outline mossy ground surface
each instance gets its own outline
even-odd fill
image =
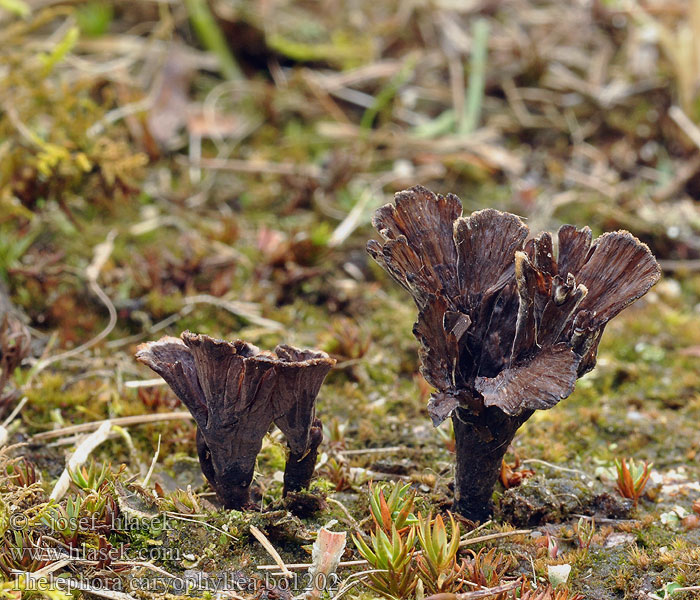
[[[263,62],[235,48],[247,74],[219,109],[253,126],[232,156],[246,165],[201,171],[201,182],[186,165],[187,148],[153,150],[138,120],[103,121],[106,112],[143,98],[148,90],[91,75],[76,85],[73,60],[40,79],[41,63],[18,61],[22,52],[35,59],[33,41],[62,35],[56,16],[43,9],[4,33],[19,44],[0,53],[16,84],[2,93],[0,167],[0,271],[12,302],[32,329],[32,357],[14,374],[14,385],[27,400],[9,431],[12,445],[2,460],[24,457],[36,467],[39,483],[29,497],[9,474],[0,488],[2,514],[40,512],[76,441],[68,434],[38,441],[34,435],[88,422],[184,410],[168,387],[132,387],[153,374],[132,359],[138,343],[188,330],[226,339],[241,338],[269,350],[279,343],[324,349],[339,360],[320,392],[317,409],[326,433],[311,494],[322,500],[311,514],[281,499],[285,448],[279,431],[268,435],[258,460],[255,486],[258,512],[220,511],[196,463],[194,422],[175,418],[123,427],[91,453],[95,461],[119,471],[116,498],[121,515],[167,515],[167,525],[83,532],[79,541],[95,548],[102,538],[124,551],[127,566],[73,564],[66,569],[116,586],[132,577],[234,577],[241,596],[273,597],[279,590],[250,591],[260,582],[281,581],[257,567],[275,562],[250,533],[251,524],[267,535],[285,563],[307,563],[317,529],[334,520],[333,530],[369,531],[368,480],[410,481],[421,514],[445,512],[450,506],[453,459],[448,428],[433,429],[425,408],[431,390],[419,374],[412,300],[365,255],[365,243],[373,234],[368,215],[399,189],[418,183],[463,197],[465,213],[489,206],[522,214],[534,230],[553,229],[566,222],[602,231],[628,227],[667,262],[697,258],[700,223],[692,176],[660,201],[655,195],[692,153],[687,140],[648,113],[663,111],[673,97],[676,78],[662,59],[653,66],[666,83],[649,96],[636,95],[606,112],[587,97],[567,108],[563,90],[548,88],[544,66],[533,60],[511,74],[501,31],[523,16],[528,37],[541,39],[528,7],[515,2],[512,11],[490,15],[493,80],[486,83],[482,119],[484,137],[499,132],[490,154],[467,146],[422,142],[407,122],[415,114],[431,120],[451,104],[446,63],[437,80],[430,61],[440,45],[425,29],[441,11],[424,7],[407,14],[380,5],[347,21],[342,9],[324,11],[307,30],[286,27],[310,8],[293,2],[294,18],[271,17]],[[536,472],[521,488],[497,489],[496,502],[504,507],[481,533],[505,531],[517,523],[536,532],[489,543],[512,560],[508,576],[526,575],[547,582],[549,564],[571,564],[569,588],[593,599],[648,597],[670,583],[700,587],[700,529],[680,524],[700,495],[700,276],[693,262],[668,269],[657,287],[607,326],[595,370],[578,382],[575,393],[551,410],[537,412],[518,433],[508,458]],[[599,510],[592,498],[605,494],[620,504],[612,473],[615,457],[653,462],[653,475],[636,509],[623,504],[599,519],[589,550],[579,549],[574,529],[579,517]],[[389,69],[379,83],[370,77],[363,90],[376,114],[319,89],[309,73],[340,74],[359,65]],[[88,269],[98,245],[116,236],[96,279],[115,308],[117,319],[106,340],[37,371],[37,362],[88,342],[108,326],[108,311],[89,285]],[[571,48],[607,47],[601,40],[633,39],[633,24],[621,25],[603,8],[598,20],[577,9],[571,18],[592,33],[569,38]],[[562,119],[528,104],[534,118],[554,120],[547,127],[520,125],[504,95],[512,78],[518,88],[545,90]],[[145,39],[197,47],[184,13],[166,14],[138,1],[139,11],[163,29]],[[199,106],[226,85],[208,62],[192,71],[187,100]],[[141,20],[116,2],[109,42],[123,37]],[[603,187],[570,175],[602,164],[596,152],[607,153],[605,174],[619,177]],[[643,165],[623,160],[651,140],[664,149]],[[364,206],[350,234],[336,242],[340,222],[357,206]],[[246,8],[237,25],[264,37],[254,8]],[[388,68],[417,54],[421,56],[407,81]],[[352,31],[332,32],[336,19],[363,33],[348,52]],[[594,132],[586,144],[561,123],[575,123]],[[86,33],[73,53],[97,60]],[[203,155],[219,157],[222,141],[204,140]],[[527,163],[516,170],[495,156],[496,149]],[[100,144],[82,134],[98,121],[104,125]],[[272,167],[289,164],[316,169],[281,174]],[[41,108],[26,103],[8,111],[8,103],[34,95]],[[130,590],[135,597],[163,597],[163,590]],[[641,168],[657,172],[652,183],[629,172]],[[553,3],[549,27],[564,39]],[[47,88],[55,96],[55,112],[41,103]],[[548,535],[559,543],[556,557],[541,542]],[[622,53],[612,52],[619,70],[629,68]],[[138,488],[156,455],[155,466],[145,489]],[[44,137],[41,144],[27,140],[27,127]],[[340,567],[341,582],[362,567]],[[374,597],[359,585],[347,597]],[[350,540],[343,561],[359,558]],[[150,64],[144,49],[133,61]],[[86,496],[73,485],[68,497]],[[232,26],[225,10],[220,27]],[[474,15],[458,13],[466,26]],[[34,79],[19,77],[34,68]]]

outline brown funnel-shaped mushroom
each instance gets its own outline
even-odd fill
[[[192,414],[197,424],[197,448],[202,470],[226,508],[242,508],[249,502],[249,487],[253,477],[256,458],[261,448],[263,438],[274,421],[287,437],[290,453],[285,470],[285,492],[308,486],[313,473],[318,447],[322,439],[320,423],[315,417],[315,401],[322,382],[335,361],[322,352],[296,349],[290,346],[278,346],[274,353],[263,352],[251,344],[239,340],[228,342],[184,331],[181,338],[166,337],[139,347],[135,357],[161,375]]]
[[[526,242],[530,230],[517,216],[488,208],[463,218],[461,202],[455,195],[439,196],[420,186],[396,194],[395,203],[378,208],[373,221],[384,242],[369,241],[368,252],[388,273],[412,295],[420,312],[413,331],[420,343],[421,373],[436,390],[427,408],[436,427],[448,416],[453,418],[457,456],[454,509],[472,520],[484,520],[491,514],[491,497],[503,457],[518,428],[538,409],[548,409],[572,393],[577,378],[594,368],[599,341],[607,322],[653,286],[660,278],[660,268],[646,246],[626,231],[608,233],[593,241],[590,230],[564,225],[558,232],[558,256],[548,232]]]

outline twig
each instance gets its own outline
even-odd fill
[[[107,308],[109,313],[109,321],[107,325],[98,335],[77,347],[57,355],[40,360],[34,365],[30,379],[34,377],[44,369],[51,364],[80,354],[87,349],[95,345],[108,336],[117,323],[117,311],[111,300],[98,284],[97,280],[100,272],[113,250],[116,231],[111,229],[104,241],[95,247],[92,261],[85,271],[89,286]]]
[[[114,425],[121,426],[127,426],[150,423],[169,420],[187,420],[192,419],[190,411],[177,411],[175,412],[150,414],[148,415],[138,415],[91,422],[70,426],[59,429],[43,432],[35,435],[31,438],[31,442],[36,442],[57,437],[90,431],[98,428],[108,422]]]
[[[246,305],[236,301],[227,300],[206,294],[198,295],[185,297],[183,301],[186,305],[205,303],[222,308],[241,318],[261,327],[275,330],[279,330],[285,328],[282,324],[276,321],[255,315]]]
[[[369,563],[365,560],[355,560],[351,561],[341,561],[338,565],[338,567],[348,567],[368,565]],[[285,567],[290,570],[295,570],[308,569],[311,565],[311,563],[293,563],[289,564],[285,564]],[[273,571],[280,568],[278,564],[271,565],[258,565],[256,569],[267,571]]]
[[[519,579],[510,583],[497,587],[469,592],[455,594],[453,593],[440,593],[427,597],[426,600],[475,600],[495,596],[512,590],[516,588],[522,583]]]
[[[339,452],[339,453],[345,456],[372,454],[395,453],[407,450],[408,448],[404,446],[391,446],[393,447],[375,448],[367,448],[361,449],[343,450]]]
[[[658,262],[663,271],[700,271],[700,259],[695,259],[693,260],[659,260]]]
[[[328,242],[328,247],[335,248],[343,244],[346,240],[363,221],[369,222],[369,216],[367,213],[367,206],[374,196],[373,191],[369,188],[365,188],[362,192],[350,211],[342,222],[336,228],[332,233]]]
[[[360,583],[362,583],[367,575],[374,573],[380,572],[384,572],[386,570],[376,569],[372,569],[353,574],[346,579],[342,587],[341,587],[333,598],[333,600],[338,600],[346,593],[351,589]],[[355,580],[351,582],[354,578]]]
[[[152,460],[148,471],[141,485],[144,488],[146,488],[151,477],[157,461],[159,455],[161,443],[161,435],[159,434],[158,438],[157,447]]]
[[[495,533],[469,539],[461,539],[459,546],[461,547],[502,538],[519,535],[526,535],[532,533],[532,530],[517,530],[506,532]],[[347,567],[365,565],[370,564],[365,560],[356,560],[352,561],[346,561],[338,563],[338,567]],[[312,565],[309,563],[293,563],[284,565],[288,569],[307,569]],[[273,570],[281,567],[276,564],[274,565],[259,565],[257,568],[261,570]],[[422,555],[422,550],[414,553],[414,557]]]
[[[578,474],[589,478],[588,474],[583,471],[577,469],[573,469],[559,466],[540,459],[532,459],[526,459],[520,462],[523,464],[535,463],[542,464],[552,469]]]
[[[12,422],[26,404],[28,399],[25,395],[20,401],[7,418],[3,422],[0,426],[0,447],[3,447],[7,442],[9,438],[9,433],[7,429]]]
[[[460,541],[459,546],[462,547],[474,544],[517,535],[526,535],[532,533],[532,530],[515,530],[513,531],[490,534],[474,538],[464,539]]]
[[[153,387],[158,386],[167,385],[165,381],[159,377],[157,378],[148,379],[140,380],[133,380],[125,382],[124,385],[127,388],[132,388]]]
[[[675,105],[670,107],[668,113],[671,118],[688,137],[699,149],[700,147],[700,129],[685,113],[679,106]]]
[[[338,506],[344,514],[347,520],[354,529],[358,529],[359,525],[358,523],[351,514],[347,508],[343,503],[338,500],[334,498],[328,497],[326,501]]]
[[[485,85],[485,75],[487,59],[489,32],[489,22],[485,19],[481,18],[474,21],[472,28],[472,45],[469,80],[462,122],[459,134],[469,134],[477,128],[480,117]]]
[[[250,526],[250,531],[273,559],[276,563],[276,567],[280,569],[285,577],[292,577],[292,574],[287,567],[277,551],[264,534],[258,528],[253,525]],[[309,565],[310,568],[313,565]]]
[[[93,450],[108,438],[112,425],[111,421],[107,420],[102,423],[98,429],[87,437],[76,448],[74,452],[69,459],[64,470],[52,491],[50,495],[50,499],[55,500],[61,499],[68,489],[70,482],[70,473],[81,467],[87,460]]]
[[[237,541],[239,539],[237,537],[224,530],[213,525],[205,521],[198,521],[198,520],[182,516],[182,515],[168,511],[165,511],[165,514],[174,519],[184,521],[191,522],[203,525],[224,535],[232,539]]]
[[[223,170],[248,173],[261,173],[292,176],[303,176],[315,179],[321,179],[323,174],[320,168],[315,165],[305,165],[290,163],[276,163],[268,161],[259,160],[249,161],[236,159],[208,158],[204,158],[196,162],[187,161],[189,165],[198,167],[204,169],[219,170]]]

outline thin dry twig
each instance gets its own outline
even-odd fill
[[[192,419],[190,411],[174,411],[176,412],[161,413],[114,418],[114,419],[89,422],[44,432],[34,435],[31,439],[32,442],[36,442],[57,437],[90,431],[97,429],[105,423],[108,422],[113,425],[122,427],[171,420],[188,420]]]
[[[461,547],[502,538],[520,535],[526,535],[532,533],[532,530],[517,530],[505,532],[501,532],[468,539],[461,539],[459,546]],[[339,563],[337,567],[345,567],[365,565],[370,564],[365,560],[355,560],[351,561],[344,561]],[[309,563],[293,563],[284,565],[288,569],[307,569],[312,565]],[[276,564],[274,565],[260,565],[256,568],[260,570],[273,570],[281,567]],[[414,557],[422,555],[422,550],[413,554]]]
[[[199,304],[202,303],[209,304],[226,310],[238,317],[240,317],[258,326],[273,330],[279,330],[285,328],[282,324],[276,321],[259,316],[254,310],[254,305],[245,304],[237,301],[228,300],[205,294],[190,296],[183,299],[185,305]]]
[[[250,531],[273,559],[276,563],[276,567],[280,569],[285,577],[291,577],[293,576],[287,567],[277,551],[264,534],[258,528],[253,525],[250,526]],[[314,565],[309,565],[310,567]]]
[[[114,240],[116,236],[116,230],[111,230],[104,241],[95,247],[93,259],[86,269],[85,274],[90,288],[106,307],[109,313],[109,321],[107,325],[98,335],[77,347],[54,356],[39,360],[34,366],[30,378],[35,377],[50,364],[76,356],[97,344],[111,333],[117,322],[117,310],[108,295],[104,292],[98,283],[99,274],[114,249]]]

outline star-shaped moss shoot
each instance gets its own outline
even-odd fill
[[[286,436],[290,450],[284,477],[284,494],[307,487],[312,476],[319,446],[322,440],[321,424],[315,415],[315,401],[323,380],[335,362],[324,353],[281,345],[272,353],[261,351],[253,345],[240,340],[230,342],[184,331],[180,338],[168,337],[141,345],[136,354],[137,359],[161,375],[192,414],[197,424],[197,448],[202,471],[226,508],[243,508],[250,502],[249,491],[254,472],[255,462],[265,435],[274,421]]]
[[[419,313],[413,331],[420,344],[421,373],[435,389],[427,408],[436,427],[449,415],[453,418],[457,456],[454,509],[470,519],[483,521],[492,513],[491,497],[503,457],[518,428],[538,409],[549,409],[573,392],[576,379],[594,368],[599,341],[608,321],[650,289],[660,277],[659,266],[647,247],[625,230],[606,234],[592,241],[591,230],[565,225],[558,232],[557,255],[548,232],[529,240],[529,229],[517,216],[492,209],[481,210],[463,218],[461,201],[454,195],[439,196],[420,186],[396,194],[395,203],[378,208],[372,223],[384,240],[368,242],[368,253],[414,297]]]

